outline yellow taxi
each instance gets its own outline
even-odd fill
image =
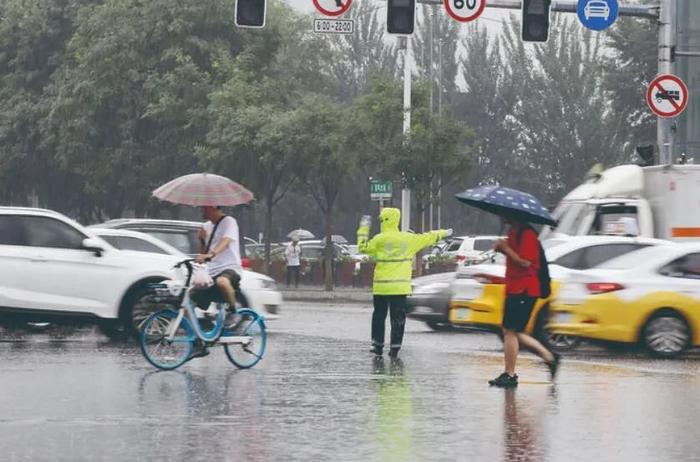
[[[551,318],[547,328],[555,333],[583,338],[624,343],[641,343],[654,355],[664,357],[676,356],[690,346],[700,346],[700,247],[700,243],[655,246],[619,257],[590,270],[571,275],[559,290],[558,299],[550,306]]]
[[[557,241],[543,241],[552,280],[552,295],[546,299],[539,299],[536,303],[525,331],[555,348],[563,350],[575,347],[580,342],[577,338],[562,334],[550,332],[547,328],[550,302],[557,296],[561,281],[574,271],[592,268],[610,259],[650,246],[670,243],[664,240],[616,236],[579,236]],[[452,287],[453,291],[448,318],[451,324],[481,328],[500,332],[503,313],[503,305],[505,297],[505,258],[499,254],[493,254],[493,259],[489,262],[460,268]]]

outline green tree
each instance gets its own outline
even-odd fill
[[[423,81],[432,82],[431,93],[431,100],[433,111],[437,113],[441,112],[443,106],[448,107],[453,103],[457,91],[457,76],[459,72],[459,63],[457,52],[460,41],[460,23],[443,13],[441,5],[423,5],[422,12],[418,22],[417,33],[412,37],[414,54],[418,67],[418,78]],[[474,43],[473,37],[469,35],[470,39],[468,44]]]
[[[77,207],[82,220],[101,219],[103,212],[112,217],[122,215],[125,210],[134,209],[139,216],[147,211],[151,189],[175,176],[191,171],[195,165],[194,148],[203,142],[207,129],[207,96],[218,79],[217,63],[232,54],[240,52],[239,43],[229,21],[231,4],[226,0],[175,3],[164,0],[142,2],[135,0],[110,0],[103,3],[82,6],[77,13],[75,31],[67,47],[71,57],[55,74],[48,91],[48,115],[41,125],[44,142],[55,152],[58,165],[74,180],[71,185],[80,201]]]
[[[54,161],[52,152],[43,145],[39,125],[45,114],[45,87],[50,83],[53,73],[66,60],[65,45],[74,30],[73,21],[76,9],[83,2],[71,0],[43,0],[32,2],[17,0],[0,1],[0,105],[3,109],[0,113],[0,198],[7,202],[26,205],[30,195],[40,199],[39,203],[60,208],[61,202],[51,199],[61,197],[58,193],[65,183]]]
[[[648,85],[657,73],[657,61],[658,51],[657,28],[651,21],[633,18],[620,18],[613,27],[606,31],[605,42],[611,52],[605,55],[603,62],[606,94],[612,105],[614,116],[620,120],[621,131],[620,138],[625,144],[625,154],[630,155],[636,145],[656,143],[656,118],[646,105],[645,93]]]
[[[333,247],[332,243],[334,208],[343,184],[350,180],[356,171],[357,157],[348,147],[348,137],[346,133],[346,122],[349,117],[348,110],[327,96],[310,94],[306,97],[294,115],[294,125],[297,129],[290,141],[291,146],[298,154],[298,160],[294,163],[295,171],[324,216],[324,233],[326,244],[326,250],[324,259],[325,277],[325,290],[333,290]]]
[[[296,130],[293,114],[303,95],[312,90],[322,91],[331,88],[326,57],[331,53],[327,43],[308,31],[308,23],[283,5],[275,4],[266,30],[271,34],[286,38],[276,43],[273,53],[263,67],[246,51],[225,66],[230,78],[222,87],[211,94],[210,115],[211,124],[206,146],[199,149],[205,164],[249,185],[265,208],[264,228],[266,272],[269,268],[274,206],[284,197],[296,177],[292,167],[296,160],[296,151],[290,148],[290,140]]]
[[[335,54],[331,62],[332,74],[337,83],[339,99],[347,101],[351,100],[366,92],[373,77],[377,75],[395,76],[398,70],[398,56],[394,38],[387,41],[384,30],[386,26],[385,19],[380,15],[384,10],[377,4],[369,0],[360,0],[350,9],[350,17],[356,22],[357,30],[355,34],[327,37]]]
[[[603,71],[602,64],[603,48],[600,36],[580,27],[574,19],[556,20],[547,46],[535,46],[533,52],[536,65],[516,69],[515,79],[522,77],[526,85],[521,92],[523,99],[516,116],[520,122],[520,140],[522,149],[519,153],[519,182],[526,190],[539,191],[546,200],[553,201],[581,182],[583,173],[597,162],[616,163],[621,157],[621,148],[618,138],[620,130],[619,123],[614,117],[603,87]],[[512,39],[518,29],[513,26],[510,30]]]

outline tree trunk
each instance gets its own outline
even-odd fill
[[[272,213],[274,204],[272,198],[268,197],[265,202],[266,204],[266,210],[265,223],[264,236],[265,250],[264,254],[265,261],[264,268],[265,274],[270,275],[271,246]]]
[[[333,255],[332,230],[332,207],[330,204],[327,208],[325,215],[325,240],[326,242],[324,259],[325,275],[325,291],[333,291]]]

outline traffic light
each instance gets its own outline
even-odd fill
[[[532,42],[546,42],[548,39],[549,21],[551,0],[522,0],[522,7],[521,37],[523,41]]]
[[[240,27],[246,27],[261,28],[265,26],[266,6],[266,0],[236,0],[235,19],[235,24]]]
[[[408,35],[413,34],[415,22],[416,0],[387,0],[387,33],[394,34]]]

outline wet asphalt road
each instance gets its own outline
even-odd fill
[[[268,348],[265,359],[252,370],[238,371],[219,349],[172,372],[156,372],[133,345],[111,343],[88,328],[62,336],[42,334],[20,335],[4,332],[0,346],[0,459],[4,461],[161,461],[207,460],[224,461],[420,461],[431,460],[510,461],[651,461],[700,460],[700,438],[696,435],[700,419],[700,354],[693,352],[676,361],[651,360],[641,351],[618,352],[591,346],[566,356],[556,386],[550,384],[545,370],[533,356],[524,355],[519,362],[520,387],[512,392],[489,388],[486,381],[502,371],[501,342],[492,334],[455,332],[437,333],[409,320],[401,361],[375,361],[368,351],[370,308],[356,305],[293,304],[286,305],[281,319],[268,324]]]

